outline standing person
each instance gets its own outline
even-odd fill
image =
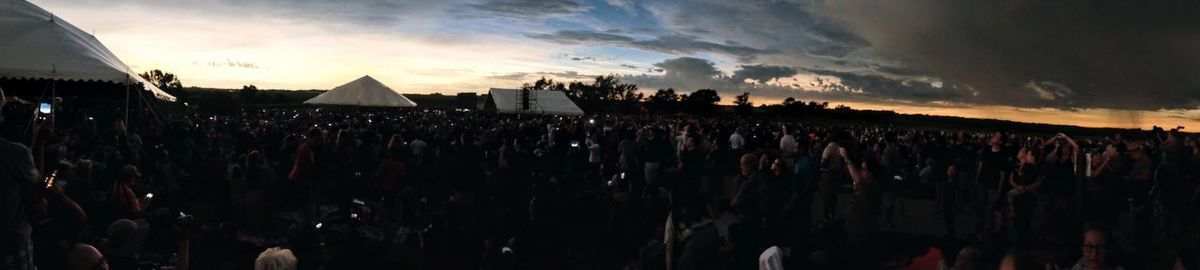
[[[318,155],[322,150],[324,142],[323,132],[320,128],[314,127],[308,131],[307,136],[297,149],[294,155],[294,166],[288,176],[296,190],[300,192],[299,194],[311,196],[307,199],[311,206],[315,208],[318,199],[316,195],[319,188],[316,188],[315,181],[318,174]]]
[[[819,185],[819,197],[822,201],[823,217],[826,222],[833,220],[837,211],[837,190],[847,177],[847,164],[843,163],[844,159],[838,156],[838,153],[842,148],[838,141],[844,136],[839,132],[831,131],[829,137],[831,140],[824,149],[821,155],[821,179]]]
[[[1011,200],[1013,218],[1013,222],[1017,236],[1017,244],[1022,245],[1027,245],[1031,243],[1033,236],[1033,231],[1030,224],[1037,201],[1034,192],[1038,190],[1042,184],[1043,175],[1033,151],[1028,149],[1021,149],[1017,157],[1020,163],[1017,170],[1009,179],[1009,183],[1013,189],[1008,193]]]
[[[863,159],[859,162],[854,162],[845,148],[838,149],[838,154],[847,168],[848,173],[853,183],[854,197],[846,221],[847,239],[852,250],[857,252],[856,257],[852,261],[853,269],[874,269],[880,266],[878,254],[875,253],[878,246],[876,237],[879,230],[879,216],[881,205],[882,191],[879,185],[879,180],[882,170],[876,161],[868,157]]]
[[[28,211],[32,205],[32,194],[36,184],[38,173],[35,167],[31,150],[26,146],[0,138],[0,268],[21,270],[26,269],[34,269],[32,244],[30,240],[32,229],[28,221]],[[2,111],[5,101],[5,94],[0,89],[0,111]],[[4,121],[1,114],[0,121]]]
[[[600,179],[604,175],[602,166],[603,158],[603,148],[600,142],[600,140],[597,134],[593,134],[586,140],[588,153],[589,170],[590,174],[588,176],[591,178]]]
[[[1004,149],[1003,133],[999,132],[995,132],[989,140],[990,148],[982,149],[979,154],[979,159],[977,163],[976,177],[976,182],[978,186],[978,196],[979,200],[978,211],[977,230],[983,230],[987,217],[991,216],[990,212],[1005,184],[1008,175],[1011,158]]]
[[[745,133],[744,129],[739,127],[730,135],[729,140],[730,149],[733,150],[733,153],[739,155],[741,154],[746,144],[745,137],[741,133]]]
[[[798,144],[795,138],[789,132],[787,126],[783,126],[781,130],[781,135],[779,143],[779,148],[781,152],[781,156],[786,160],[789,167],[793,161],[793,157],[797,150]]]

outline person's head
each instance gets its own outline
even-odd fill
[[[314,126],[308,130],[307,135],[306,133],[306,138],[312,142],[316,142],[317,143],[321,142],[325,139],[323,138],[324,134],[323,130],[318,127]]]
[[[1093,266],[1102,267],[1107,266],[1108,260],[1113,246],[1111,242],[1111,238],[1109,232],[1105,229],[1097,227],[1092,227],[1084,231],[1084,237],[1081,249],[1083,258],[1089,266]]]
[[[695,150],[701,146],[701,144],[699,136],[694,134],[692,135],[687,135],[685,141],[685,147],[684,145],[685,150]]]
[[[127,219],[121,219],[112,223],[108,228],[107,233],[107,237],[113,249],[119,249],[124,250],[131,249],[135,249],[140,246],[142,229],[137,222]]]
[[[1004,270],[1014,270],[1037,269],[1044,269],[1043,266],[1039,265],[1034,255],[1027,251],[1019,250],[1011,250],[1002,260],[999,269]]]
[[[758,168],[758,161],[759,161],[757,156],[753,154],[744,154],[741,158],[739,162],[742,175],[745,176],[749,176],[753,174]]]
[[[962,248],[958,252],[958,254],[952,269],[957,270],[973,270],[978,268],[978,262],[980,259],[979,250],[972,246],[967,246]]]
[[[139,178],[142,176],[139,171],[137,167],[133,165],[126,165],[121,169],[122,175],[122,179],[121,179],[124,183],[131,184],[135,182]]]
[[[784,161],[782,158],[775,158],[771,164],[770,169],[773,175],[781,175],[785,166]]]
[[[989,141],[989,145],[993,146],[994,147],[998,147],[1003,145],[1003,134],[998,131],[993,133]]]
[[[92,177],[94,170],[94,162],[90,160],[86,159],[80,159],[74,163],[76,164],[75,168],[74,166],[76,175],[83,177]]]
[[[112,125],[112,130],[115,135],[125,135],[126,133],[127,128],[124,119],[119,118],[115,118]]]
[[[297,267],[297,259],[293,254],[291,250],[277,247],[273,247],[261,252],[255,261],[255,270],[295,270]]]
[[[390,139],[387,146],[387,149],[392,150],[400,149],[400,147],[405,143],[400,135],[401,134],[394,134]]]
[[[67,263],[68,269],[75,270],[108,270],[109,268],[104,256],[93,246],[86,244],[77,244],[67,250]]]

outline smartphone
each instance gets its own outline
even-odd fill
[[[1092,165],[1093,153],[1086,153],[1085,158],[1086,169],[1085,173],[1085,177],[1092,177]]]
[[[51,103],[43,102],[39,104],[39,112],[43,114],[50,114],[52,111],[52,107]]]
[[[365,205],[365,201],[361,200],[363,199],[358,199],[356,198],[352,200],[353,203],[362,206],[360,205]]]
[[[53,171],[52,171],[50,175],[46,177],[45,184],[45,188],[48,189],[52,188],[54,185],[57,173],[57,170]]]
[[[149,200],[153,198],[154,196],[154,194],[152,193],[148,193],[144,195],[143,199],[145,200]]]
[[[318,223],[314,225],[315,229],[321,229],[323,227],[323,223]]]
[[[580,146],[580,142],[578,140],[574,140],[570,142],[571,147],[576,147],[576,148]]]

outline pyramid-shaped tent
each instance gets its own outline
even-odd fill
[[[27,79],[41,79],[75,81],[99,81],[126,84],[141,83],[159,99],[174,101],[174,97],[148,83],[136,74],[93,36],[83,31],[66,21],[35,5],[24,0],[0,1],[0,78]]]
[[[417,104],[401,94],[393,90],[380,82],[369,76],[363,76],[363,77],[334,88],[304,102],[306,104],[333,105],[367,106],[384,107],[415,107]]]

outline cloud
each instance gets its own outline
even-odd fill
[[[680,92],[689,92],[701,89],[712,89],[725,96],[730,96],[750,92],[756,98],[782,99],[786,97],[811,97],[821,94],[794,87],[774,85],[753,85],[726,75],[714,66],[710,60],[690,57],[680,57],[664,60],[654,65],[661,74],[624,75],[619,77],[624,81],[638,85],[644,91],[653,91],[657,89],[672,88]],[[742,69],[733,71],[745,73]]]
[[[747,79],[753,80],[759,83],[765,83],[774,79],[794,76],[798,74],[797,70],[791,67],[779,66],[760,65],[741,65],[739,70],[735,71],[732,79],[740,81]]]
[[[1196,20],[1194,10],[1200,10],[1200,1],[1132,2],[1113,0],[1087,1],[1044,1],[1024,0],[946,1],[906,0],[890,1],[848,0],[824,2],[831,15],[869,43],[883,56],[901,60],[913,70],[972,87],[979,92],[970,102],[1028,107],[1137,109],[1142,110],[1197,108],[1200,100],[1200,57],[1200,20]]]
[[[699,35],[715,40],[731,40],[749,47],[772,48],[802,61],[811,61],[809,55],[840,57],[856,48],[869,45],[825,14],[820,1],[810,0],[749,0],[733,2],[718,0],[665,0],[645,3],[645,8],[663,23],[664,27],[678,33]]]
[[[485,12],[501,16],[523,19],[537,19],[549,17],[575,14],[588,10],[588,7],[574,0],[487,0],[483,2],[471,5],[469,6],[473,8]]]
[[[620,64],[621,67],[632,69],[639,69],[639,67],[637,66],[632,65],[628,64]]]
[[[593,75],[588,75],[582,74],[576,71],[563,71],[561,72],[516,72],[498,75],[494,75],[486,77],[490,79],[512,81],[527,82],[544,77],[562,81],[577,80],[588,80],[594,77]]]
[[[252,62],[246,62],[236,61],[227,59],[224,61],[210,61],[206,64],[211,67],[222,67],[239,68],[256,69],[260,68],[258,65]]]
[[[817,80],[811,85],[824,92],[842,94],[842,96],[855,96],[885,100],[900,100],[919,103],[932,104],[949,102],[950,103],[960,103],[973,101],[973,90],[963,86],[928,82],[916,80],[899,80],[886,77],[878,74],[866,73],[858,73],[813,69],[805,70],[813,74],[834,77],[838,80]]]
[[[604,32],[577,30],[561,30],[551,34],[541,34],[529,35],[533,38],[563,44],[579,44],[592,45],[599,44],[620,46],[671,54],[687,54],[703,52],[719,53],[734,56],[747,61],[752,60],[760,55],[776,53],[776,50],[760,49],[746,46],[721,44],[700,40],[692,36],[678,35],[674,34],[657,36],[651,39],[638,39],[628,36]]]
[[[617,7],[627,12],[632,14],[636,12],[636,3],[632,0],[607,0],[606,2],[610,5]]]
[[[704,80],[719,76],[722,73],[716,69],[711,61],[690,57],[679,57],[681,58],[669,59],[653,65],[666,71],[664,76],[684,80]]]

